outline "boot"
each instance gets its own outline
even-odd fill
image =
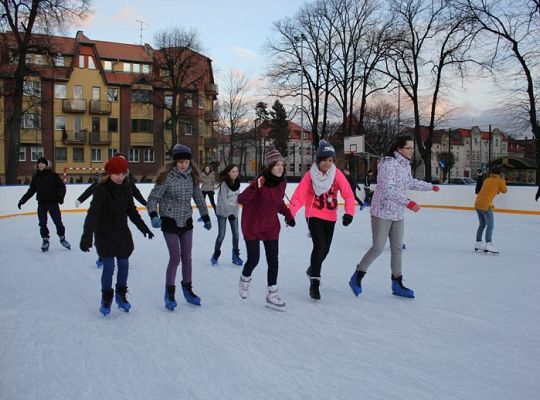
[[[248,297],[249,293],[249,288],[251,281],[251,277],[246,277],[242,275],[241,274],[239,285],[239,292],[240,296],[242,299],[246,299]]]
[[[62,246],[68,249],[71,249],[71,245],[70,244],[65,238],[65,236],[60,236],[60,242]]]
[[[114,295],[114,292],[112,288],[110,289],[102,289],[102,296],[100,310],[104,317],[108,315],[109,314],[111,310],[111,306]]]
[[[404,286],[402,282],[403,277],[401,276],[397,277],[397,278],[392,275],[391,280],[392,278],[392,294],[398,296],[410,298],[415,298],[414,291]]]
[[[319,289],[320,283],[320,278],[316,277],[311,277],[310,279],[310,283],[309,294],[312,299],[316,300],[320,300],[320,298],[321,298]]]
[[[221,252],[220,250],[215,250],[210,260],[212,265],[214,266],[217,265],[219,256],[220,256]]]
[[[48,251],[50,245],[48,236],[47,238],[43,238],[41,249],[44,252]]]
[[[481,241],[476,241],[474,249],[475,252],[480,251],[484,251],[485,249],[484,243]]]
[[[200,306],[201,304],[201,299],[195,294],[194,293],[192,289],[192,283],[184,283],[183,281],[181,282],[183,294],[187,302],[194,305]]]
[[[115,300],[119,308],[127,313],[128,313],[131,307],[131,305],[127,300],[126,296],[127,292],[127,287],[125,286],[120,286],[116,285],[116,291]]]
[[[232,259],[233,264],[241,266],[243,265],[243,261],[239,256],[239,249],[235,250],[233,250]]]
[[[495,248],[494,247],[492,242],[487,242],[484,251],[485,253],[498,255],[499,253],[499,251]]]
[[[362,292],[362,288],[361,283],[362,280],[365,275],[365,272],[356,270],[352,276],[349,282],[349,284],[355,296],[359,296]]]
[[[177,307],[177,303],[175,299],[175,285],[166,285],[164,299],[165,303],[165,307],[171,311],[173,311]]]
[[[267,307],[278,310],[279,311],[284,311],[284,308],[286,304],[284,300],[280,297],[278,291],[277,286],[273,285],[274,286],[268,286],[267,291],[266,303]]]

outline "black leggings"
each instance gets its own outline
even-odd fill
[[[202,191],[203,197],[205,200],[207,195],[208,195],[211,204],[213,208],[214,212],[216,212],[216,206],[214,200],[214,191]]]
[[[316,277],[320,278],[321,274],[322,263],[325,259],[329,252],[334,233],[335,221],[330,221],[312,217],[313,218],[308,218],[308,226],[311,236],[313,244],[313,248],[310,261],[310,277]]]
[[[276,285],[278,273],[278,240],[271,240],[269,241],[263,241],[268,266],[267,275],[267,280],[268,286]],[[252,240],[250,241],[245,241],[247,252],[247,260],[244,266],[242,274],[247,277],[251,276],[252,273],[259,261],[260,255],[260,240]]]

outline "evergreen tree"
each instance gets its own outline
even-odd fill
[[[276,100],[273,105],[270,113],[272,117],[272,128],[268,136],[273,140],[274,145],[278,151],[282,154],[284,158],[288,157],[288,144],[290,136],[288,125],[287,114],[283,105],[279,100]]]

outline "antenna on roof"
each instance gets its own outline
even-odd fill
[[[142,37],[143,28],[143,24],[147,26],[149,26],[150,25],[141,20],[137,19],[136,18],[136,22],[140,24],[140,42],[141,46],[143,44]]]

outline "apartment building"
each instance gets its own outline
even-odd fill
[[[168,158],[168,150],[173,145],[169,107],[172,102],[172,89],[167,83],[166,75],[157,62],[160,52],[147,44],[138,45],[92,40],[79,31],[74,38],[35,35],[35,51],[28,54],[26,60],[31,71],[24,82],[23,116],[21,125],[18,175],[22,181],[33,174],[37,158],[44,157],[49,159],[57,172],[68,172],[68,180],[79,179],[82,175],[84,181],[96,170],[102,169],[109,158],[117,152],[123,152],[128,158],[131,171],[136,178],[152,178]],[[201,54],[192,52],[195,63],[191,73],[201,75],[179,91],[177,101],[181,111],[177,126],[177,142],[191,146],[196,164],[211,161],[215,153],[212,140],[213,124],[217,119],[213,106],[219,91],[214,81],[211,59]],[[0,35],[0,86],[5,89],[12,85],[12,73],[18,62],[17,48],[9,33]],[[8,155],[9,137],[6,133],[6,122],[11,112],[10,98],[0,96],[0,176],[4,179]]]

